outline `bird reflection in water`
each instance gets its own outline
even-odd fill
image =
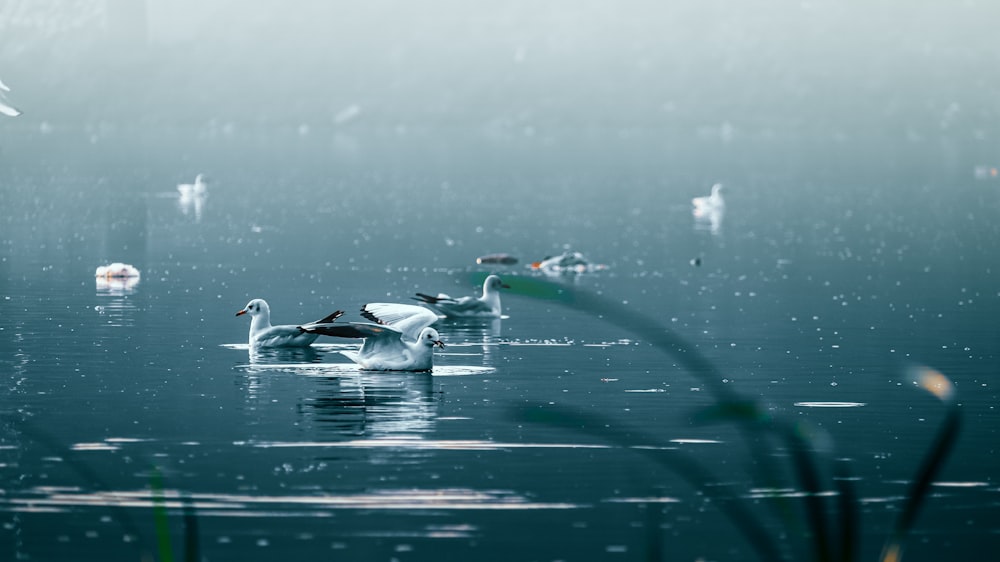
[[[355,438],[418,437],[433,430],[437,411],[437,396],[434,391],[433,379],[431,373],[393,372],[371,372],[359,371],[357,375],[333,376],[319,379],[312,395],[301,398],[297,407],[305,426],[313,426],[326,438],[333,436]]]
[[[96,277],[96,295],[101,303],[94,306],[94,311],[102,316],[107,317],[107,324],[111,326],[135,326],[134,316],[136,309],[136,305],[130,297],[136,290],[140,277]]]
[[[249,347],[249,359],[251,364],[321,363],[324,352],[310,346],[305,347]]]
[[[710,196],[696,197],[692,199],[692,213],[695,220],[694,224],[696,230],[708,230],[713,234],[718,235],[721,231],[722,223],[724,218],[726,206],[725,201],[721,193],[722,189],[722,184],[716,183],[712,187]]]
[[[188,216],[193,216],[195,222],[201,222],[207,191],[207,183],[205,182],[203,174],[198,174],[193,184],[179,184],[177,187],[179,193],[178,202],[178,206],[183,215]]]

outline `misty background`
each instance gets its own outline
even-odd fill
[[[485,2],[459,0],[294,2],[260,1],[7,0],[0,3],[0,76],[12,89],[11,98],[25,114],[16,122],[5,121],[3,128],[92,124],[151,127],[293,127],[313,131],[336,127],[408,129],[455,126],[500,135],[546,135],[559,129],[600,127],[660,130],[667,134],[759,137],[816,135],[837,138],[868,133],[915,141],[942,136],[981,141],[995,133],[1000,115],[1000,33],[1000,4],[985,1],[925,2],[844,2],[604,1],[580,0]]]

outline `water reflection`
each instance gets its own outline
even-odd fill
[[[96,294],[101,304],[95,305],[94,309],[99,315],[107,317],[107,324],[113,326],[134,326],[136,305],[131,297],[139,283],[140,277],[114,278],[96,277]]]
[[[350,437],[364,436],[373,437],[391,437],[423,435],[433,430],[438,406],[433,387],[433,379],[431,373],[367,373],[360,370],[356,376],[333,376],[321,378],[310,396],[300,399],[296,409],[307,426],[314,426],[322,433]]]
[[[446,318],[439,321],[436,325],[439,331],[447,342],[445,351],[438,354],[445,356],[481,356],[483,366],[494,366],[493,360],[494,350],[500,342],[501,318]],[[480,349],[481,353],[475,350]]]
[[[256,348],[248,346],[249,362],[252,364],[265,364],[306,363],[321,363],[324,354],[324,350],[315,348],[311,346],[307,347],[269,348]]]
[[[720,235],[725,212],[725,207],[696,207],[691,211],[694,218],[694,226],[695,230],[708,230],[714,235]]]
[[[114,278],[96,277],[96,290],[98,295],[121,296],[131,294],[139,283],[140,277],[116,277]]]
[[[182,214],[187,217],[192,217],[196,223],[201,223],[206,196],[202,193],[186,192],[182,191],[178,198],[178,207]]]
[[[207,184],[203,174],[198,174],[192,184],[179,184],[177,187],[179,194],[178,204],[183,214],[188,215],[193,214],[196,222],[200,222],[205,199],[207,192]]]

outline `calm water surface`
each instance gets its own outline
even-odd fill
[[[174,556],[182,556],[185,521],[194,521],[203,559],[499,560],[754,560],[755,552],[711,500],[635,447],[685,450],[746,502],[794,559],[807,555],[801,528],[775,517],[776,496],[794,497],[801,487],[789,474],[776,474],[779,486],[763,489],[753,479],[752,443],[732,427],[692,425],[688,416],[714,401],[708,387],[638,335],[580,310],[519,295],[506,295],[502,321],[438,324],[448,347],[436,355],[434,374],[362,374],[339,352],[356,344],[326,338],[307,350],[248,353],[246,320],[232,317],[252,297],[268,299],[275,324],[308,321],[374,301],[406,302],[414,292],[474,293],[477,255],[502,251],[521,257],[521,264],[493,269],[509,280],[531,275],[524,264],[566,248],[610,267],[600,273],[556,279],[656,317],[717,364],[730,388],[760,400],[773,413],[811,426],[826,477],[835,458],[849,459],[862,503],[864,559],[875,559],[944,410],[937,401],[905,380],[908,365],[928,364],[953,378],[965,416],[961,437],[918,521],[907,559],[963,558],[996,546],[999,532],[997,373],[1000,366],[1000,282],[996,249],[1000,234],[1000,182],[973,177],[977,154],[945,141],[679,138],[632,131],[561,131],[520,138],[452,131],[373,131],[351,135],[284,131],[155,135],[114,130],[60,131],[4,144],[0,159],[0,425],[0,542],[3,559],[135,560],[144,552],[164,553],[156,538],[168,529]],[[519,418],[517,405],[556,405],[605,416],[629,435],[629,443]],[[689,200],[724,182],[729,209],[717,227],[693,222]],[[94,267],[113,261],[134,263],[143,273],[134,287],[95,286]],[[209,194],[199,201],[181,201],[173,187],[200,172],[210,176]]]

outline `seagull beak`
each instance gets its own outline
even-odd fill
[[[436,340],[433,342],[434,346],[444,349],[445,348],[445,344],[440,340]]]
[[[248,310],[244,309],[238,312],[237,312],[235,316],[239,316],[247,313],[247,311]]]
[[[510,285],[506,284],[507,283],[502,283],[500,286],[505,289],[509,289],[511,288]]]

